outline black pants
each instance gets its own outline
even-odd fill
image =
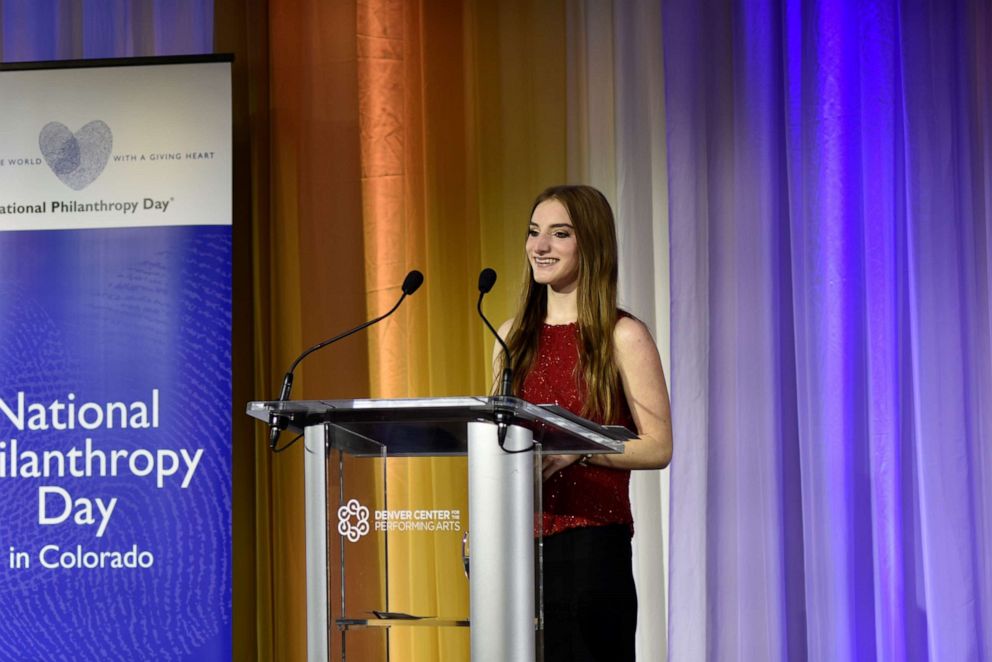
[[[637,601],[631,566],[631,545],[629,528],[621,525],[570,529],[544,539],[544,662],[566,661],[571,662],[633,662],[635,655],[634,641],[637,615]]]

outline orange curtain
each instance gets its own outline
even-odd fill
[[[309,358],[298,371],[293,398],[400,397],[478,394],[489,391],[491,340],[474,313],[477,275],[482,266],[495,267],[501,276],[485,307],[496,324],[511,316],[523,266],[522,247],[530,201],[544,186],[564,180],[566,169],[565,11],[562,0],[469,0],[402,2],[378,0],[284,0],[280,2],[217,0],[217,50],[236,52],[236,137],[242,158],[236,233],[251,250],[251,267],[236,276],[236,292],[252,291],[253,324],[236,332],[252,350],[253,382],[248,399],[273,398],[284,369],[301,349],[387,309],[395,300],[405,273],[415,267],[426,273],[426,285],[387,323]],[[267,451],[263,426],[256,426],[253,439],[236,439],[235,495],[235,540],[249,548],[235,550],[235,641],[249,659],[305,660],[306,633],[301,449],[274,456]],[[459,567],[441,567],[429,541],[390,546],[390,602],[426,614],[467,615],[467,585]],[[446,459],[391,465],[388,481],[412,501],[462,505],[467,515],[463,460]],[[469,634],[464,630],[413,628],[390,635],[394,660],[466,660]],[[381,652],[371,646],[363,659],[381,659]],[[383,587],[369,586],[374,597]]]
[[[544,186],[563,180],[565,165],[564,13],[561,4],[541,2],[396,3],[372,0],[359,4],[359,78],[366,240],[366,274],[371,314],[388,306],[406,270],[416,265],[428,274],[425,290],[402,317],[370,333],[372,394],[379,397],[463,395],[488,392],[490,339],[475,313],[477,277],[482,265],[492,265],[503,274],[501,286],[487,302],[487,310],[497,323],[510,315],[521,268],[522,244],[530,199]],[[389,554],[390,606],[410,613],[462,617],[468,614],[468,583],[450,554],[450,539],[410,536],[391,540]],[[390,492],[414,507],[455,508],[468,513],[465,459],[392,461],[387,477]],[[389,648],[408,660],[465,660],[468,655],[468,632],[454,629],[393,628]]]

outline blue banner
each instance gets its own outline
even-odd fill
[[[56,121],[49,98],[52,71],[0,72],[0,94],[10,90],[10,75],[34,77],[16,81],[21,94],[33,84],[48,114],[16,117],[14,123],[29,127],[33,150],[8,133],[0,133],[0,356],[0,659],[147,660],[222,660],[231,658],[231,302],[230,131],[217,135],[175,126],[177,118],[220,114],[229,127],[229,65],[212,63],[119,68],[115,76],[103,75],[108,69],[67,70],[94,85],[87,97],[124,105],[90,109],[100,125]],[[145,113],[145,87],[167,84],[172,106]],[[228,93],[211,107],[196,95],[206,76]],[[206,195],[225,197],[214,207],[190,201]],[[155,146],[156,118],[169,118]],[[151,160],[155,155],[178,154],[177,158]],[[120,181],[148,183],[121,187]]]

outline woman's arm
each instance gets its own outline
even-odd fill
[[[624,392],[639,433],[639,437],[625,442],[623,454],[593,454],[586,460],[587,464],[622,469],[663,469],[669,464],[672,454],[672,433],[669,397],[659,353],[650,332],[642,322],[630,317],[620,317],[614,330],[614,350]],[[550,455],[543,458],[542,472],[544,480],[582,457],[575,455]]]
[[[614,350],[624,392],[639,433],[638,438],[626,441],[624,453],[591,455],[589,463],[599,466],[627,469],[663,469],[671,462],[673,443],[669,395],[659,353],[651,334],[643,323],[631,317],[621,317],[618,321],[614,333]]]

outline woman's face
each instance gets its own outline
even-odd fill
[[[572,292],[578,283],[579,264],[579,252],[574,228],[565,208],[557,199],[549,199],[540,203],[535,209],[531,219],[525,250],[532,269],[533,277],[537,283],[551,286],[556,292]]]

